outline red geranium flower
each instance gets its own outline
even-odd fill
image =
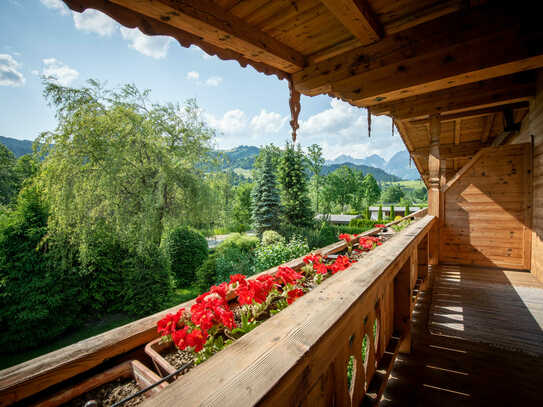
[[[340,234],[339,237],[339,239],[342,239],[346,241],[346,243],[350,243],[352,239],[351,236],[352,235],[346,234]]]
[[[317,266],[316,264],[315,270],[317,274],[321,274],[324,275],[328,273],[328,269],[326,265],[324,264],[318,264]]]
[[[198,352],[202,350],[205,343],[206,343],[208,336],[207,332],[205,330],[197,329],[193,329],[186,337],[186,345],[192,347],[195,352]]]
[[[180,308],[176,314],[171,314],[169,313],[162,319],[157,323],[157,329],[158,333],[162,336],[172,334],[176,329],[179,321],[183,316],[184,318],[185,308]]]
[[[296,299],[304,295],[304,291],[301,289],[292,289],[294,290],[290,290],[287,294],[287,301],[289,305],[293,303]]]
[[[386,226],[383,224],[375,224],[374,227],[380,228],[384,228]]]
[[[290,284],[294,285],[297,281],[303,277],[302,274],[298,273],[290,267],[282,266],[278,267],[278,271],[275,273],[276,281],[285,285]]]
[[[172,333],[172,340],[175,345],[178,349],[183,350],[188,346],[186,340],[187,335],[189,327],[185,326],[180,330],[178,330]]]

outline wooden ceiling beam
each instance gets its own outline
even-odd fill
[[[535,94],[535,76],[532,71],[498,78],[429,93],[427,94],[414,96],[400,100],[387,103],[382,103],[371,107],[372,114],[376,115],[387,114],[392,116],[397,120],[420,118],[438,113],[458,113],[472,110],[521,102],[530,100]]]
[[[463,112],[451,114],[445,114],[441,116],[441,122],[447,122],[465,119],[475,118],[479,117],[493,115],[502,112],[506,109],[518,110],[523,109],[529,109],[529,102],[520,102],[515,104],[495,106],[481,109],[470,110]],[[407,123],[410,125],[424,125],[429,123],[429,118],[411,120]]]
[[[297,51],[287,46],[264,32],[257,29],[231,13],[209,0],[163,0],[159,1],[145,0],[109,0],[111,2],[199,37],[204,41],[215,46],[235,51],[250,60],[261,62],[289,73],[297,72],[306,65],[305,57]]]
[[[472,142],[467,142],[459,144],[441,144],[439,147],[439,156],[440,160],[447,160],[459,158],[463,158],[470,157],[474,156],[477,152],[488,145],[479,141],[474,141]],[[422,147],[416,149],[412,152],[413,156],[424,158],[428,156],[431,147]]]
[[[292,75],[297,90],[308,95],[330,93],[341,98],[359,101],[360,105],[369,105],[449,87],[543,66],[543,33],[524,15],[515,15],[515,10],[507,11],[499,7],[483,7],[467,11],[463,10],[431,21],[387,37],[375,44],[357,48],[312,65]]]
[[[367,45],[378,41],[383,35],[383,29],[376,15],[374,14],[366,0],[320,0],[330,11],[345,27],[349,31],[359,40],[362,45]]]

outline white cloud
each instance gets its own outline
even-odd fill
[[[18,69],[20,65],[11,55],[7,54],[0,54],[0,86],[9,86],[16,87],[21,86],[25,84],[26,80],[22,73]]]
[[[129,46],[144,55],[157,59],[161,59],[166,57],[170,43],[174,40],[172,38],[163,36],[148,36],[142,33],[137,29],[129,29],[125,27],[120,27],[122,37],[130,42]]]
[[[76,29],[87,32],[95,33],[101,36],[111,36],[115,32],[118,25],[114,20],[105,14],[93,9],[88,9],[81,13],[73,12],[73,18]]]
[[[30,72],[34,75],[39,76],[40,74],[39,70],[33,70]]]
[[[254,131],[266,133],[277,133],[281,130],[288,119],[288,117],[282,117],[279,113],[273,112],[267,112],[266,109],[262,109],[258,115],[254,116],[251,120],[251,127]]]
[[[199,73],[195,71],[191,71],[187,73],[186,78],[189,80],[198,80],[199,78]]]
[[[208,86],[217,87],[222,81],[222,77],[217,76],[213,76],[209,78],[208,78],[205,83]]]
[[[54,78],[59,85],[66,86],[70,85],[74,80],[78,78],[79,72],[60,61],[54,58],[48,58],[43,60],[44,67],[41,74],[46,77],[50,77]]]
[[[204,116],[209,125],[214,128],[226,134],[233,134],[240,133],[241,131],[246,129],[248,120],[246,115],[243,111],[238,109],[234,109],[226,112],[222,118],[217,118],[211,114],[207,113]]]
[[[66,15],[69,14],[67,6],[64,4],[62,0],[40,0],[41,3],[47,8],[59,11],[62,15]]]

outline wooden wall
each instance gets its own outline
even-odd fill
[[[531,239],[531,145],[526,143],[486,149],[473,159],[473,165],[444,192],[444,215],[440,239],[440,262],[520,269],[530,269]]]
[[[536,99],[531,102],[530,109],[528,116],[523,120],[520,137],[514,142],[518,143],[533,142],[532,154],[533,164],[533,192],[532,225],[532,258],[531,271],[539,281],[543,282],[543,71],[540,70],[538,77]]]

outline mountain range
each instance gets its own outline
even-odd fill
[[[396,153],[389,161],[384,160],[381,156],[374,154],[362,159],[352,157],[348,155],[341,155],[332,160],[326,161],[323,171],[324,175],[338,168],[342,165],[346,165],[351,168],[362,170],[364,174],[370,173],[375,177],[377,181],[397,181],[401,179],[419,179],[419,174],[414,166],[409,167],[409,155],[406,151]],[[216,150],[212,154],[216,156],[220,154],[224,160],[221,169],[235,169],[248,170],[252,169],[255,160],[260,151],[260,147],[243,145],[227,150]],[[28,140],[20,140],[12,138],[0,136],[0,142],[13,152],[16,158],[26,154],[32,153],[32,141]]]
[[[420,176],[414,164],[409,164],[409,153],[406,151],[401,151],[393,155],[388,161],[387,161],[377,154],[374,154],[364,158],[355,158],[344,154],[337,157],[335,159],[326,161],[326,165],[331,165],[349,163],[369,166],[381,169],[389,173],[397,176],[403,179],[410,180],[416,180],[420,178]]]

